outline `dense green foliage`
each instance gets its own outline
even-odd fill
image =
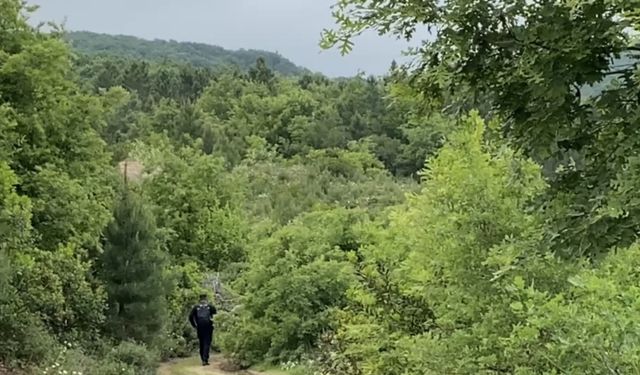
[[[404,97],[393,95],[389,81],[359,77],[335,82],[317,74],[283,79],[273,61],[252,56],[252,68],[220,70],[180,62],[133,58],[114,54],[73,56],[60,33],[43,33],[29,26],[24,17],[29,12],[20,1],[3,0],[0,36],[0,175],[0,236],[1,334],[0,361],[12,367],[113,374],[123,371],[138,374],[151,371],[158,358],[189,354],[194,346],[194,335],[185,318],[198,293],[210,290],[208,271],[221,271],[226,285],[256,263],[253,250],[267,245],[264,240],[291,221],[314,210],[357,209],[379,216],[385,207],[402,201],[405,189],[416,184],[409,179],[400,184],[384,166],[390,166],[397,175],[411,175],[421,164],[408,150],[423,141],[430,145],[423,153],[433,153],[441,143],[435,140],[445,128],[429,133],[431,140],[414,137],[409,129],[420,125]],[[123,191],[117,166],[128,159],[130,188],[137,192]],[[383,152],[385,143],[394,145],[394,150],[407,150],[403,157]],[[322,324],[306,333],[309,346]],[[299,354],[294,341],[284,346]],[[387,113],[390,105],[399,110]]]
[[[354,242],[355,237],[351,228],[363,220],[364,215],[360,210],[335,209],[315,212],[302,216],[258,243],[251,253],[247,271],[240,280],[237,290],[243,297],[235,313],[222,317],[223,331],[221,339],[224,349],[242,364],[249,365],[265,358],[276,361],[298,356],[313,348],[316,339],[327,326],[330,320],[330,309],[345,304],[347,288],[355,281],[348,254],[359,244]]]
[[[368,29],[410,38],[418,27],[433,27],[435,38],[418,49],[415,67],[393,67],[387,76],[332,79],[304,72],[288,77],[271,60],[252,55],[251,65],[219,70],[198,62],[207,47],[71,33],[91,50],[74,57],[62,34],[41,32],[26,23],[27,10],[19,0],[0,0],[0,209],[0,363],[36,373],[153,374],[159,360],[192,353],[195,336],[185,317],[200,292],[214,293],[218,308],[216,344],[229,359],[244,367],[261,362],[304,363],[306,373],[358,375],[448,374],[629,374],[640,370],[640,335],[635,328],[638,319],[640,242],[638,145],[639,83],[634,35],[640,28],[638,2],[617,0],[553,1],[432,1],[340,0],[335,10],[339,29],[325,32],[323,45],[352,49],[352,37]]]
[[[295,75],[304,73],[307,69],[301,68],[277,53],[255,50],[228,50],[221,47],[199,43],[156,40],[146,40],[130,36],[100,34],[83,31],[67,32],[65,37],[78,53],[91,56],[100,55],[113,56],[150,62],[164,62],[187,63],[197,67],[208,68],[222,68],[228,66],[234,66],[244,71],[248,71],[258,58],[263,58],[271,69],[283,75]]]
[[[456,0],[442,3],[409,1],[398,4],[375,0],[341,0],[336,14],[342,26],[339,31],[326,31],[325,45],[339,44],[347,51],[351,45],[350,38],[369,27],[407,37],[411,36],[417,27],[434,27],[437,31],[435,40],[427,44],[420,52],[424,65],[415,71],[416,85],[443,101],[448,100],[466,101],[473,105],[482,100],[490,109],[487,114],[501,116],[504,120],[501,129],[511,145],[522,149],[544,167],[551,186],[547,199],[553,222],[557,250],[567,255],[599,256],[613,245],[628,245],[635,240],[637,224],[632,216],[614,214],[607,206],[615,181],[628,162],[626,156],[637,148],[633,124],[638,109],[635,53],[633,30],[638,28],[636,1],[580,1],[542,2],[500,1],[496,2]],[[584,86],[598,84],[611,75],[618,76],[617,82],[602,94],[584,102],[581,91]],[[612,59],[624,56],[632,62],[611,72]]]
[[[634,319],[635,291],[632,271],[638,230],[633,204],[637,142],[638,82],[634,37],[638,27],[638,2],[629,1],[598,1],[544,2],[451,0],[442,2],[355,0],[341,0],[335,12],[340,28],[325,32],[324,46],[340,45],[345,53],[352,48],[351,38],[369,28],[410,38],[418,27],[432,27],[435,39],[425,44],[419,53],[422,64],[411,72],[415,86],[448,111],[476,105],[494,125],[483,139],[455,138],[429,166],[425,189],[405,212],[394,217],[406,226],[373,248],[372,261],[379,269],[361,280],[368,287],[371,278],[395,285],[394,299],[403,296],[413,301],[409,306],[391,302],[405,316],[415,313],[414,304],[429,308],[415,330],[406,330],[393,321],[369,329],[372,316],[389,321],[370,312],[378,304],[368,288],[356,287],[354,303],[337,316],[340,322],[328,347],[341,353],[320,358],[330,373],[393,374],[408,373],[634,373],[638,371],[637,336],[627,324]],[[510,177],[500,161],[510,159],[509,168],[518,167]],[[538,164],[547,186],[541,184],[540,174],[524,156]],[[600,86],[604,88],[585,95],[584,86]],[[405,252],[399,251],[398,241],[409,246]],[[412,210],[418,210],[419,216],[410,217]]]

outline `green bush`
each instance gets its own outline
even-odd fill
[[[80,348],[70,343],[66,343],[66,345],[62,345],[51,351],[53,358],[45,363],[47,364],[38,369],[37,374],[47,374],[64,375],[68,374],[72,375],[85,374],[92,374],[103,375],[102,373],[94,372],[97,368],[97,361],[93,358],[89,356]]]
[[[128,342],[123,342],[112,348],[106,355],[104,359],[106,364],[111,363],[124,365],[124,368],[130,369],[134,369],[136,375],[154,375],[159,362],[159,357],[157,353],[144,345]],[[110,369],[111,364],[106,367]]]
[[[220,342],[222,349],[245,366],[266,360],[276,362],[300,358],[304,353],[313,348],[320,334],[330,326],[332,309],[345,305],[347,289],[355,282],[351,260],[358,243],[354,228],[368,217],[360,210],[334,209],[314,212],[304,215],[275,233],[269,238],[259,243],[251,254],[247,270],[235,285],[242,298],[235,312],[220,317]]]
[[[45,325],[22,298],[19,290],[15,287],[16,281],[26,277],[16,265],[15,259],[18,255],[31,250],[31,203],[29,199],[18,195],[15,191],[15,186],[18,182],[18,178],[5,162],[0,161],[0,338],[0,362],[13,366],[21,366],[49,358],[51,349],[56,346],[55,341],[46,329]]]
[[[568,274],[567,291],[557,294],[549,294],[531,287],[520,287],[516,293],[521,301],[517,311],[521,321],[505,340],[507,346],[505,351],[506,359],[513,367],[516,374],[553,373],[561,370],[565,373],[602,374],[608,373],[631,374],[640,373],[640,334],[636,328],[639,317],[640,286],[640,242],[628,248],[617,249],[595,266],[588,265],[574,275]]]
[[[158,353],[160,360],[165,361],[174,358],[181,358],[190,356],[194,351],[195,346],[194,344],[194,340],[188,338],[176,332],[166,330],[163,334],[159,336],[153,346]]]
[[[273,325],[267,325],[262,322],[257,322],[245,317],[246,312],[237,311],[234,313],[222,313],[217,317],[216,321],[222,329],[219,335],[214,334],[217,338],[217,343],[230,361],[242,368],[247,368],[264,360],[265,354],[269,352],[270,346],[270,341],[276,329]]]
[[[52,349],[57,347],[58,345],[53,336],[48,333],[41,322],[27,310],[21,304],[18,300],[12,297],[6,298],[7,290],[0,289],[0,335],[2,338],[0,341],[0,363],[4,363],[12,366],[20,367],[41,361],[45,361],[51,357]]]
[[[519,286],[534,283],[539,290],[550,291],[559,290],[568,269],[545,255],[541,216],[529,209],[532,201],[544,191],[545,186],[538,166],[505,147],[494,148],[484,143],[484,124],[478,115],[472,115],[466,122],[466,128],[452,137],[450,142],[430,164],[421,193],[408,199],[407,203],[392,212],[388,228],[377,228],[374,244],[360,249],[358,267],[359,281],[349,291],[349,307],[342,310],[332,339],[327,346],[329,352],[322,358],[326,373],[351,373],[369,375],[434,374],[468,374],[501,372],[512,373],[513,367],[505,355],[509,334],[523,321],[519,314],[521,303],[513,291]]]
[[[128,342],[124,342],[116,346],[110,347],[111,343],[104,343],[103,348],[94,353],[88,354],[82,347],[68,343],[55,349],[50,350],[51,358],[41,362],[45,363],[34,372],[38,374],[72,375],[76,374],[97,375],[155,375],[158,361],[155,353],[144,346]]]

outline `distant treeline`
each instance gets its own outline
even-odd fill
[[[227,66],[235,66],[245,71],[255,64],[258,58],[262,57],[271,69],[283,75],[296,75],[306,72],[305,68],[300,67],[277,53],[259,50],[228,50],[221,47],[198,43],[157,40],[150,41],[131,36],[101,34],[81,31],[68,32],[66,37],[78,53],[89,55],[105,55],[146,60],[152,62],[160,62],[171,61],[179,63],[188,63],[197,67],[216,68]]]

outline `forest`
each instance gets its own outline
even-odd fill
[[[198,344],[186,316],[201,293],[208,293],[217,308],[214,357],[240,369],[265,364],[282,367],[288,374],[347,375],[473,374],[640,374],[640,157],[640,77],[637,63],[640,2],[627,0],[522,1],[518,0],[338,0],[332,12],[338,26],[323,31],[319,47],[348,53],[357,46],[357,36],[369,30],[410,40],[416,30],[429,28],[434,36],[415,50],[413,64],[391,63],[386,75],[333,79],[301,69],[277,68],[274,61],[256,51],[250,65],[220,63],[202,46],[186,53],[180,45],[40,29],[27,22],[33,8],[18,0],[0,0],[0,374],[154,375],[162,361],[192,356]]]
[[[150,41],[130,36],[101,34],[83,31],[73,31],[65,33],[64,37],[72,46],[74,51],[84,55],[95,56],[114,56],[162,63],[167,62],[177,62],[198,67],[216,68],[220,69],[231,66],[247,71],[255,62],[257,58],[262,57],[273,71],[285,75],[297,75],[305,73],[306,69],[298,66],[279,54],[267,51],[245,50],[232,51],[220,47],[197,43],[157,40]]]

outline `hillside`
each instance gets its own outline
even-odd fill
[[[77,52],[89,55],[107,55],[159,62],[167,60],[178,62],[186,62],[198,67],[218,67],[230,65],[234,65],[246,71],[253,65],[258,57],[263,57],[272,70],[285,75],[294,75],[303,73],[307,70],[298,66],[277,53],[258,50],[228,50],[221,47],[199,43],[156,40],[147,40],[131,36],[101,34],[83,31],[77,32],[68,32],[67,37]]]

